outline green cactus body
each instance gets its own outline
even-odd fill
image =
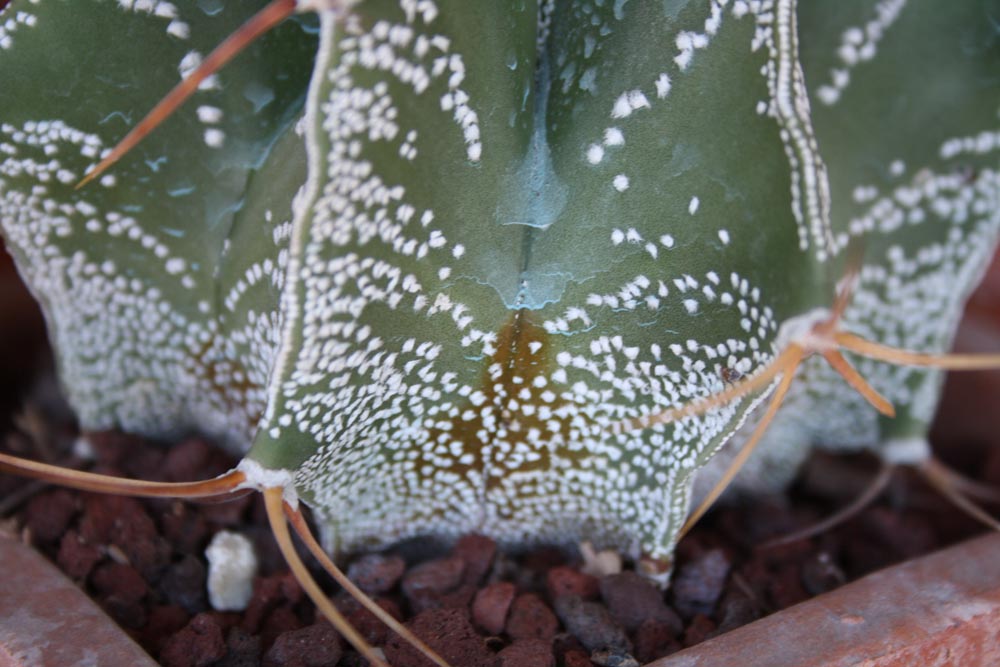
[[[930,2],[803,2],[797,9],[802,40],[800,58],[809,93],[812,124],[829,172],[833,234],[861,241],[865,251],[856,294],[844,316],[845,327],[874,340],[905,349],[940,352],[948,350],[969,292],[979,281],[996,247],[1000,218],[997,180],[1000,94],[993,76],[1000,65],[1000,45],[986,16],[1000,11],[1000,3],[962,4],[942,12]],[[889,365],[861,358],[855,361],[862,374],[897,407],[894,420],[879,416],[818,357],[804,363],[800,379],[767,437],[735,485],[749,494],[782,487],[807,454],[803,441],[835,449],[871,448],[889,462],[918,463],[930,455],[926,437],[942,380],[940,372]],[[723,454],[711,461],[698,485],[706,488],[731,457]]]
[[[589,2],[364,0],[341,21],[326,13],[283,26],[238,59],[113,171],[79,192],[72,185],[179,76],[243,18],[214,4],[13,2],[0,22],[0,214],[6,239],[46,312],[64,383],[86,429],[120,427],[158,436],[199,429],[247,453],[242,466],[255,482],[288,480],[317,513],[332,551],[384,545],[408,536],[482,531],[510,543],[589,540],[668,560],[688,506],[695,474],[747,419],[766,391],[677,422],[630,430],[621,426],[722,390],[728,373],[751,375],[829,310],[847,244],[861,238],[867,252],[846,325],[876,340],[925,351],[947,347],[961,305],[995,246],[998,226],[996,41],[979,3],[858,2],[593,0]],[[899,422],[881,422],[821,365],[810,362],[757,467],[773,478],[784,477],[812,441],[876,444],[922,435],[936,399],[937,375],[861,365],[904,416]],[[88,45],[78,28],[82,20],[100,27]]]

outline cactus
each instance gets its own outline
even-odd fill
[[[983,4],[909,0],[794,1],[790,0],[542,1],[367,0],[283,23],[201,85],[190,101],[112,168],[81,188],[74,187],[119,138],[251,10],[206,3],[11,1],[0,24],[0,216],[6,241],[46,314],[63,382],[85,430],[119,428],[164,438],[195,429],[244,454],[240,479],[311,505],[331,553],[381,546],[409,536],[483,531],[509,544],[589,539],[665,567],[688,515],[694,480],[729,479],[713,457],[752,415],[754,445],[776,417],[742,485],[753,490],[785,481],[810,444],[868,446],[893,460],[923,460],[922,439],[936,400],[940,373],[862,360],[855,377],[837,347],[905,363],[960,365],[968,360],[944,357],[962,305],[996,246],[998,230],[997,42]],[[930,353],[922,358],[871,347],[848,330],[891,347]],[[837,290],[844,274],[856,275],[850,301]],[[831,375],[846,374],[868,401]]]

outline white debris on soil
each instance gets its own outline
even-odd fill
[[[214,537],[205,552],[208,563],[207,587],[211,606],[217,611],[243,611],[249,603],[252,593],[253,580],[257,572],[258,564],[252,543],[243,535],[228,531],[220,531]]]
[[[86,437],[81,435],[75,439],[72,445],[72,452],[74,456],[85,461],[94,461],[96,458],[95,452],[92,443]]]
[[[589,541],[585,541],[578,544],[583,561],[581,571],[592,576],[601,577],[622,573],[622,559],[620,554],[613,550],[604,550],[597,552]]]

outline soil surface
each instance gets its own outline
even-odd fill
[[[978,525],[956,512],[913,475],[899,472],[877,502],[840,527],[815,538],[773,548],[761,544],[817,521],[850,501],[875,473],[876,463],[866,456],[838,457],[815,454],[789,494],[713,511],[679,546],[673,583],[665,595],[626,567],[618,573],[614,559],[582,558],[579,552],[546,547],[518,554],[502,553],[490,539],[469,534],[448,550],[427,542],[414,542],[390,551],[356,558],[348,567],[351,578],[457,667],[568,667],[640,665],[836,587],[879,568],[932,551],[982,531]],[[144,501],[69,491],[6,477],[0,478],[4,529],[38,548],[100,603],[119,624],[165,666],[349,666],[366,664],[316,613],[282,561],[268,530],[261,500],[256,494],[218,504],[194,504],[171,500]],[[225,471],[235,463],[200,439],[188,439],[168,449],[127,435],[91,435],[96,460],[87,467],[104,473],[167,481],[202,479]],[[239,613],[213,611],[206,592],[206,547],[216,531],[236,531],[251,539],[261,565],[247,610]],[[396,667],[420,667],[431,664],[332,585],[327,587],[339,608]],[[966,445],[957,463],[982,471],[982,480],[1000,486],[1000,448],[984,449]],[[37,438],[15,429],[5,446],[15,454],[39,457]],[[53,452],[73,433],[70,426],[43,435]],[[313,573],[321,583],[329,578],[317,569]],[[62,463],[79,464],[70,454]]]
[[[835,457],[815,453],[788,494],[715,509],[679,544],[672,586],[665,594],[611,559],[552,548],[505,554],[490,539],[470,534],[448,549],[417,542],[355,559],[347,570],[353,580],[457,667],[574,667],[639,665],[740,626],[886,566],[945,546],[983,531],[908,472],[898,472],[876,502],[844,524],[817,537],[771,548],[764,543],[822,519],[854,499],[876,473],[877,463],[867,456]],[[366,664],[315,611],[285,567],[267,528],[262,502],[255,494],[221,504],[194,504],[171,500],[145,501],[73,492],[0,474],[0,528],[35,546],[99,602],[151,655],[168,667],[310,667],[357,666]],[[169,447],[120,434],[93,434],[91,452],[73,451],[77,436],[71,415],[61,402],[36,334],[0,358],[0,449],[17,455],[129,477],[169,481],[204,479],[228,470],[235,463],[202,440],[189,439]],[[939,456],[953,468],[1000,488],[1000,449],[994,415],[1000,375],[995,373],[951,379],[934,439]],[[238,532],[252,540],[260,566],[245,612],[213,611],[206,592],[206,547],[219,529]],[[339,608],[394,667],[422,667],[430,664],[331,584],[325,586]],[[979,301],[982,317],[996,321],[995,300]],[[980,347],[982,327],[973,327],[969,347]],[[36,369],[30,392],[24,379],[27,366]],[[986,288],[1000,294],[1000,270]],[[330,579],[316,568],[313,575],[323,583]],[[998,347],[995,330],[986,347]]]

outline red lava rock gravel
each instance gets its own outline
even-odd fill
[[[667,606],[662,592],[653,583],[632,571],[627,571],[605,577],[599,582],[601,595],[614,620],[628,632],[633,633],[647,620],[658,621],[672,629],[673,634],[679,633],[683,625],[677,613]]]
[[[590,651],[612,650],[626,653],[631,650],[631,644],[623,628],[615,622],[607,608],[596,602],[585,601],[578,597],[570,595],[561,597],[555,600],[555,610],[564,626]]]
[[[678,569],[671,586],[673,592],[674,604],[682,616],[689,618],[699,613],[706,614],[711,613],[723,590],[730,568],[730,560],[721,549],[713,549],[701,554]],[[636,592],[639,590],[637,586],[633,586]],[[641,617],[637,620],[641,623]]]
[[[376,554],[366,554],[353,562],[347,571],[347,575],[357,586],[370,595],[376,595],[387,592],[393,588],[402,576],[406,568],[406,562],[398,555]]]
[[[222,658],[226,652],[226,644],[223,638],[223,630],[218,619],[210,614],[204,613],[196,616],[183,628],[169,639],[162,648],[159,658],[164,667],[205,667]]]
[[[490,635],[498,635],[504,630],[508,613],[517,591],[516,584],[501,581],[490,584],[478,591],[473,601],[472,610],[473,619],[476,625]]]
[[[465,561],[457,555],[426,562],[416,566],[403,577],[402,590],[412,609],[417,612],[446,605],[447,594],[455,590],[462,581],[465,570]]]
[[[351,597],[346,592],[340,591],[335,598],[335,604],[355,629],[371,644],[376,646],[384,643],[391,636],[392,631],[369,611],[362,606],[360,602]],[[373,598],[377,604],[392,617],[398,620],[403,620],[403,615],[399,605],[395,600],[385,597]]]
[[[824,500],[827,489],[798,488],[794,514],[781,499],[713,513],[679,545],[673,585],[665,594],[631,570],[599,578],[582,572],[582,563],[571,554],[547,546],[517,554],[499,553],[495,542],[479,535],[465,536],[447,551],[423,542],[355,559],[348,567],[349,576],[390,614],[404,622],[457,667],[627,667],[652,661],[835,587],[893,561],[927,551],[975,532],[975,525],[947,509],[909,480],[900,480],[920,511],[880,503],[840,528],[812,540],[766,549],[755,545],[821,517],[839,505],[843,499]],[[27,538],[84,588],[162,665],[229,667],[362,666],[363,661],[312,608],[295,579],[285,570],[266,531],[260,499],[247,497],[221,505],[198,505],[166,500],[144,501],[46,489],[25,502],[13,520]],[[134,438],[104,434],[98,440],[96,469],[145,478],[194,476],[200,465],[216,474],[232,464],[201,440],[192,440],[169,452]],[[212,611],[207,602],[204,549],[217,529],[238,529],[255,541],[262,566],[248,607],[243,613]],[[382,649],[394,667],[425,667],[431,663],[315,570],[340,609],[366,639]],[[855,456],[837,474],[867,476],[871,463]]]
[[[506,634],[515,640],[537,639],[551,641],[557,633],[559,622],[554,613],[538,594],[532,593],[523,593],[515,598],[511,606],[505,628]]]
[[[468,610],[460,608],[428,609],[417,615],[405,625],[450,664],[454,666],[483,667],[499,667],[499,657],[489,649],[482,637],[474,630]],[[434,667],[433,663],[409,644],[397,636],[392,636],[385,646],[385,656],[394,667]]]
[[[505,647],[498,654],[500,667],[556,667],[556,661],[552,651],[552,642],[539,639],[520,639]]]
[[[600,582],[596,577],[582,572],[572,567],[560,565],[549,570],[546,576],[546,590],[550,599],[555,599],[564,595],[575,595],[586,600],[596,599],[600,594]]]
[[[287,632],[279,635],[265,656],[263,663],[264,667],[336,667],[342,656],[341,638],[325,620],[301,629]]]
[[[494,540],[481,535],[471,534],[462,537],[457,541],[452,550],[453,555],[461,559],[464,564],[462,583],[471,586],[477,586],[491,569],[497,552],[497,546]]]

